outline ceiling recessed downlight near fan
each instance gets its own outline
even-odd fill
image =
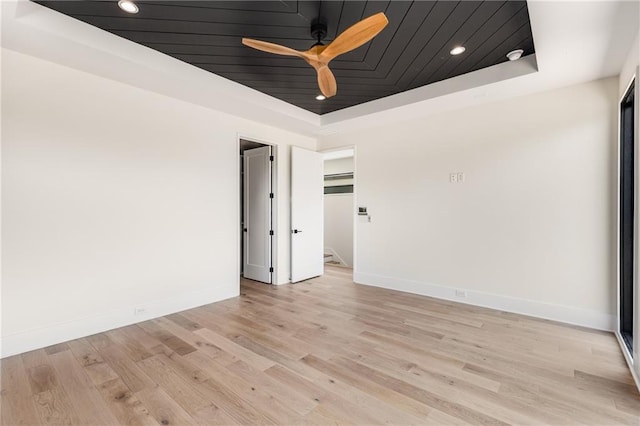
[[[348,28],[327,45],[322,44],[322,39],[326,36],[327,26],[319,20],[312,23],[311,34],[318,40],[308,51],[299,51],[291,48],[268,42],[246,38],[241,39],[244,45],[266,52],[280,55],[301,57],[317,71],[319,89],[326,98],[336,95],[337,89],[336,79],[329,67],[329,62],[338,56],[360,47],[378,35],[388,24],[388,18],[381,12],[362,20]]]

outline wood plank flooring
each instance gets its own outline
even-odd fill
[[[614,335],[537,319],[351,283],[351,270],[328,266],[324,276],[303,283],[274,287],[243,280],[240,297],[1,360],[1,425],[88,425],[383,424],[428,424],[553,425],[578,424],[608,425],[640,423],[640,400]]]

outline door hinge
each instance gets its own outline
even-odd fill
[[[274,156],[272,155],[269,156],[269,161],[273,162],[274,160]]]
[[[272,267],[270,267],[269,270],[269,272],[272,272],[270,273],[274,272],[274,268]]]
[[[270,193],[269,196],[272,200],[274,197],[274,193]]]
[[[273,236],[274,235],[274,231],[272,230],[270,230],[269,233],[270,236]]]

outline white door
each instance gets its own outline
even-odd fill
[[[271,283],[271,264],[272,238],[271,195],[272,190],[271,181],[271,147],[267,146],[244,151],[244,269],[244,277],[250,279],[266,283]]]
[[[302,281],[323,274],[323,166],[323,156],[319,153],[299,148],[292,147],[291,194],[291,278],[292,282]]]

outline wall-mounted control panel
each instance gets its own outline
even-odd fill
[[[358,215],[360,219],[359,220],[360,222],[364,222],[365,221],[370,223],[371,221],[371,216],[369,215],[367,207],[358,207]]]

